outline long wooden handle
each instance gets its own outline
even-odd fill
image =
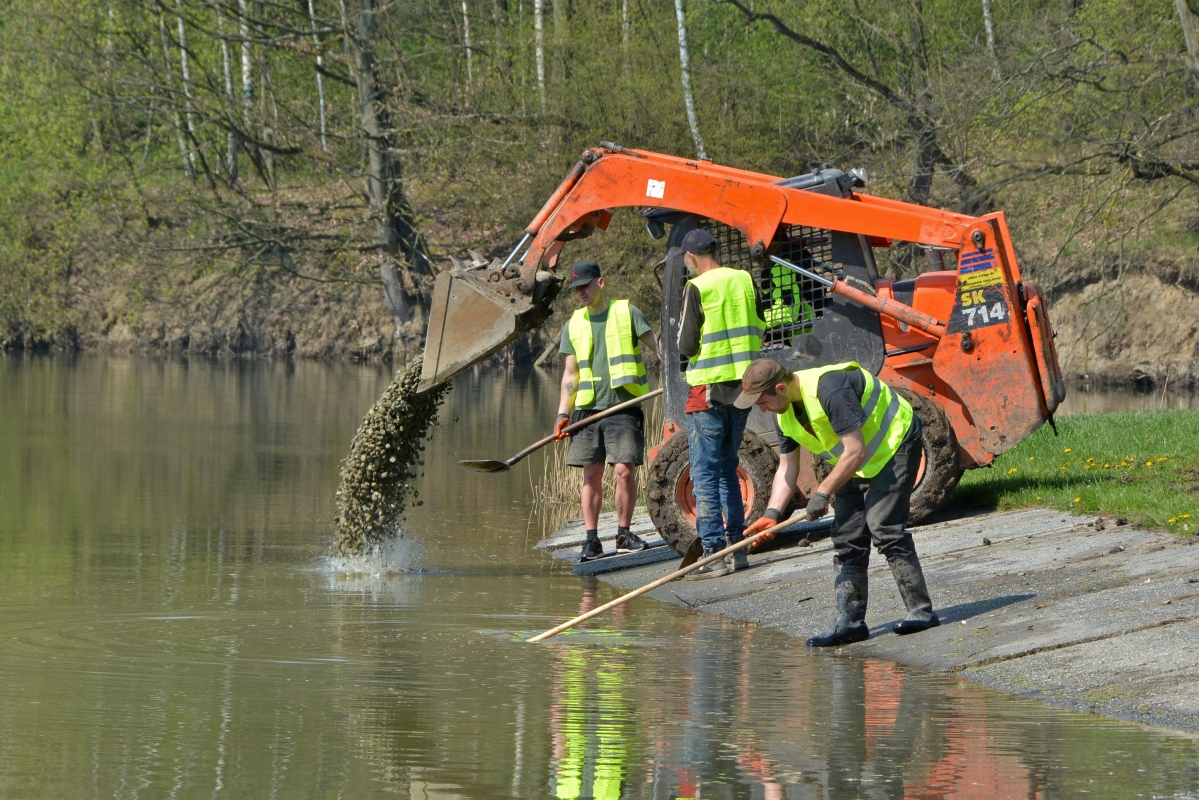
[[[528,643],[541,642],[617,606],[659,587],[738,550],[746,548],[763,536],[775,533],[780,530],[808,519],[805,511],[724,549],[698,560],[689,566],[678,570],[603,605],[576,617],[569,621],[547,631],[527,639]]]
[[[640,396],[618,404],[586,418],[564,428],[563,432],[570,433],[581,429],[599,420],[625,409],[639,404],[662,394],[664,389],[660,388]],[[509,459],[506,463],[511,466],[535,451],[555,441],[557,434],[552,434],[532,444]]]

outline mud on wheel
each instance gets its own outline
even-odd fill
[[[680,554],[685,554],[697,535],[695,524],[695,501],[690,473],[689,450],[686,434],[677,434],[665,443],[649,467],[647,494],[647,506],[650,517],[662,537]],[[754,432],[746,431],[739,452],[738,476],[748,521],[758,518],[765,510],[778,460],[777,455]]]

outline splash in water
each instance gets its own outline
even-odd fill
[[[349,454],[340,467],[341,482],[336,496],[338,509],[338,537],[335,547],[336,554],[342,558],[376,555],[384,550],[384,546],[401,539],[402,523],[408,503],[420,504],[413,479],[422,474],[424,444],[430,428],[436,421],[437,411],[450,387],[444,383],[421,393],[417,392],[423,358],[417,358],[399,373],[366,415],[352,442]]]

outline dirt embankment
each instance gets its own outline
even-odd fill
[[[1145,389],[1168,386],[1183,389],[1199,389],[1199,282],[1168,263],[1157,263],[1131,270],[1105,269],[1083,273],[1059,283],[1053,290],[1054,301],[1049,311],[1056,331],[1059,360],[1068,379],[1101,385],[1124,386]]]

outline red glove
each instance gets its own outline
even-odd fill
[[[569,437],[569,433],[564,432],[564,430],[569,424],[569,417],[565,415],[560,414],[557,419],[554,430],[555,441],[561,441]]]
[[[776,525],[777,523],[769,517],[763,516],[747,527],[743,532],[744,538],[749,538],[760,532]],[[775,534],[773,533],[760,537],[748,549],[755,550],[761,547],[775,538]]]

